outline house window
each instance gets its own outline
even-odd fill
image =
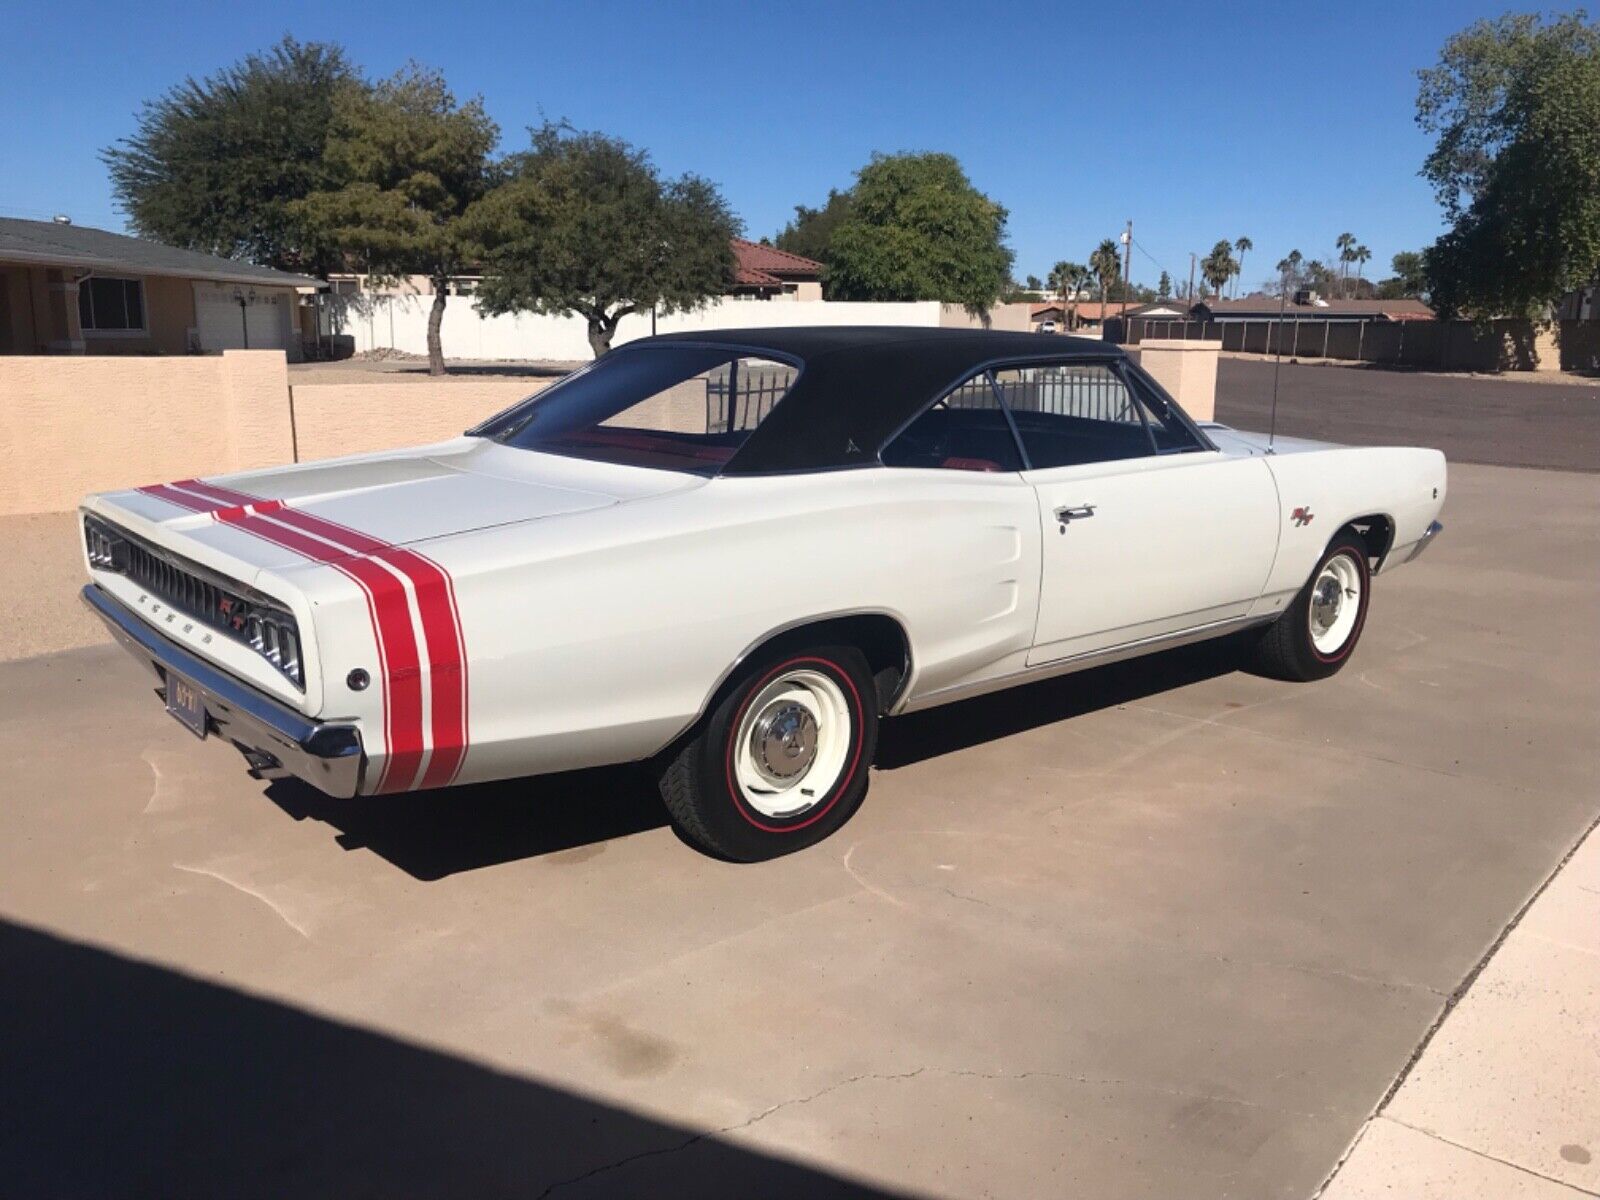
[[[81,329],[86,333],[143,333],[146,329],[143,284],[141,279],[93,276],[81,281],[78,288],[78,298]]]

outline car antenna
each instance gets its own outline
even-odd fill
[[[1276,415],[1279,381],[1282,362],[1282,339],[1288,280],[1287,273],[1280,277],[1280,312],[1277,333],[1277,352],[1275,361],[1271,407],[1269,422],[1269,439],[1265,454],[1270,455],[1274,454]]]

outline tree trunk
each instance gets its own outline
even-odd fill
[[[430,375],[442,377],[445,373],[444,357],[442,352],[441,329],[447,301],[448,277],[441,274],[433,277],[434,296],[429,315],[427,337]]]
[[[610,350],[617,323],[616,319],[602,315],[590,315],[587,319],[587,335],[589,343],[596,359],[604,356]]]

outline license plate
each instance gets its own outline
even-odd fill
[[[199,738],[205,739],[207,719],[206,711],[200,690],[195,684],[179,675],[169,671],[166,677],[166,706],[169,713]]]

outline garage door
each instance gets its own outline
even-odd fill
[[[283,299],[281,295],[256,295],[253,299],[246,295],[243,304],[227,290],[196,289],[197,332],[200,349],[206,353],[230,349],[285,349]]]

